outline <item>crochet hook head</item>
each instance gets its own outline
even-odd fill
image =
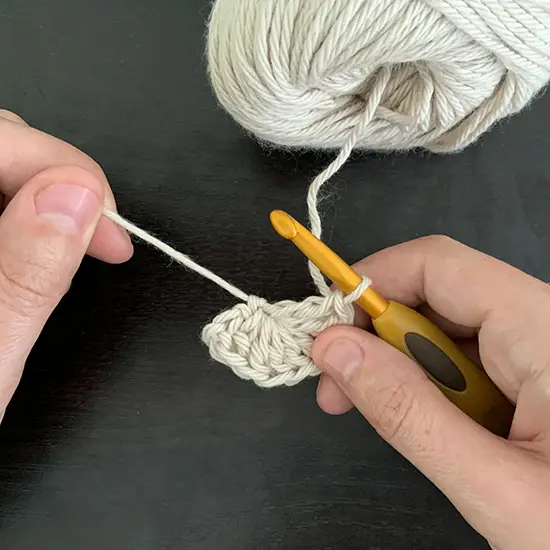
[[[278,210],[271,212],[270,218],[272,225],[280,236],[290,241],[330,280],[345,294],[349,294],[357,288],[362,280],[359,274],[334,252],[297,221],[285,212]],[[374,319],[379,317],[388,309],[389,302],[369,287],[357,301],[358,305],[363,309]]]
[[[513,416],[513,407],[483,370],[478,368],[443,331],[417,312],[403,305],[386,300],[369,287],[356,302],[372,317],[374,329],[380,338],[401,351],[417,362],[447,397],[474,420],[498,435],[507,436]],[[332,281],[346,294],[351,293],[361,283],[361,277],[337,255],[289,215],[281,211],[274,211],[271,215],[271,221],[276,231],[283,237],[291,241]]]

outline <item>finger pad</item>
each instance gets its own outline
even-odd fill
[[[133,246],[129,238],[123,234],[121,230],[117,227],[109,220],[102,218],[98,224],[96,231],[88,249],[88,254],[102,261],[113,264],[119,264],[127,261],[133,256]]]
[[[353,406],[350,400],[334,381],[334,380],[327,375],[322,375],[319,384],[317,392],[317,401],[320,408],[329,415],[341,415],[346,413],[353,408]]]

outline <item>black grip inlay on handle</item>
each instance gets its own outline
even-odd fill
[[[456,365],[444,352],[431,342],[422,336],[414,333],[409,333],[405,335],[405,343],[410,353],[419,364],[434,378],[441,384],[450,389],[460,392],[466,390],[466,380]]]

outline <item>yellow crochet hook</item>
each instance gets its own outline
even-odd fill
[[[407,355],[422,367],[435,385],[458,407],[472,419],[495,434],[505,438],[509,433],[515,408],[485,373],[466,357],[453,341],[431,322],[413,309],[385,299],[370,286],[356,302],[372,319],[374,328],[378,336]],[[353,292],[362,281],[362,277],[330,249],[288,214],[282,211],[272,211],[270,218],[273,226],[279,235],[293,242],[312,263],[345,294]]]

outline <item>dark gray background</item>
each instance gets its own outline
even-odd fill
[[[3,549],[107,550],[213,549],[481,549],[487,547],[425,478],[389,448],[356,413],[333,419],[316,408],[314,381],[292,389],[264,391],[237,379],[225,368],[212,363],[198,336],[202,324],[235,301],[213,285],[169,262],[152,250],[138,244],[134,260],[118,268],[87,259],[72,290],[47,327],[28,364],[24,379],[0,432],[0,544]],[[325,155],[281,153],[259,149],[216,105],[205,76],[204,39],[209,3],[204,0],[47,0],[2,0],[0,11],[0,89],[2,106],[18,112],[34,125],[82,147],[105,167],[122,212],[247,291],[273,299],[304,297],[312,291],[303,259],[271,231],[267,215],[272,208],[284,208],[303,220],[305,191],[310,180],[331,158]],[[328,241],[351,262],[386,246],[427,234],[446,233],[545,279],[549,277],[550,134],[548,130],[550,99],[547,95],[521,115],[493,130],[482,142],[458,156],[400,155],[358,155],[334,180],[334,197],[325,204]]]

